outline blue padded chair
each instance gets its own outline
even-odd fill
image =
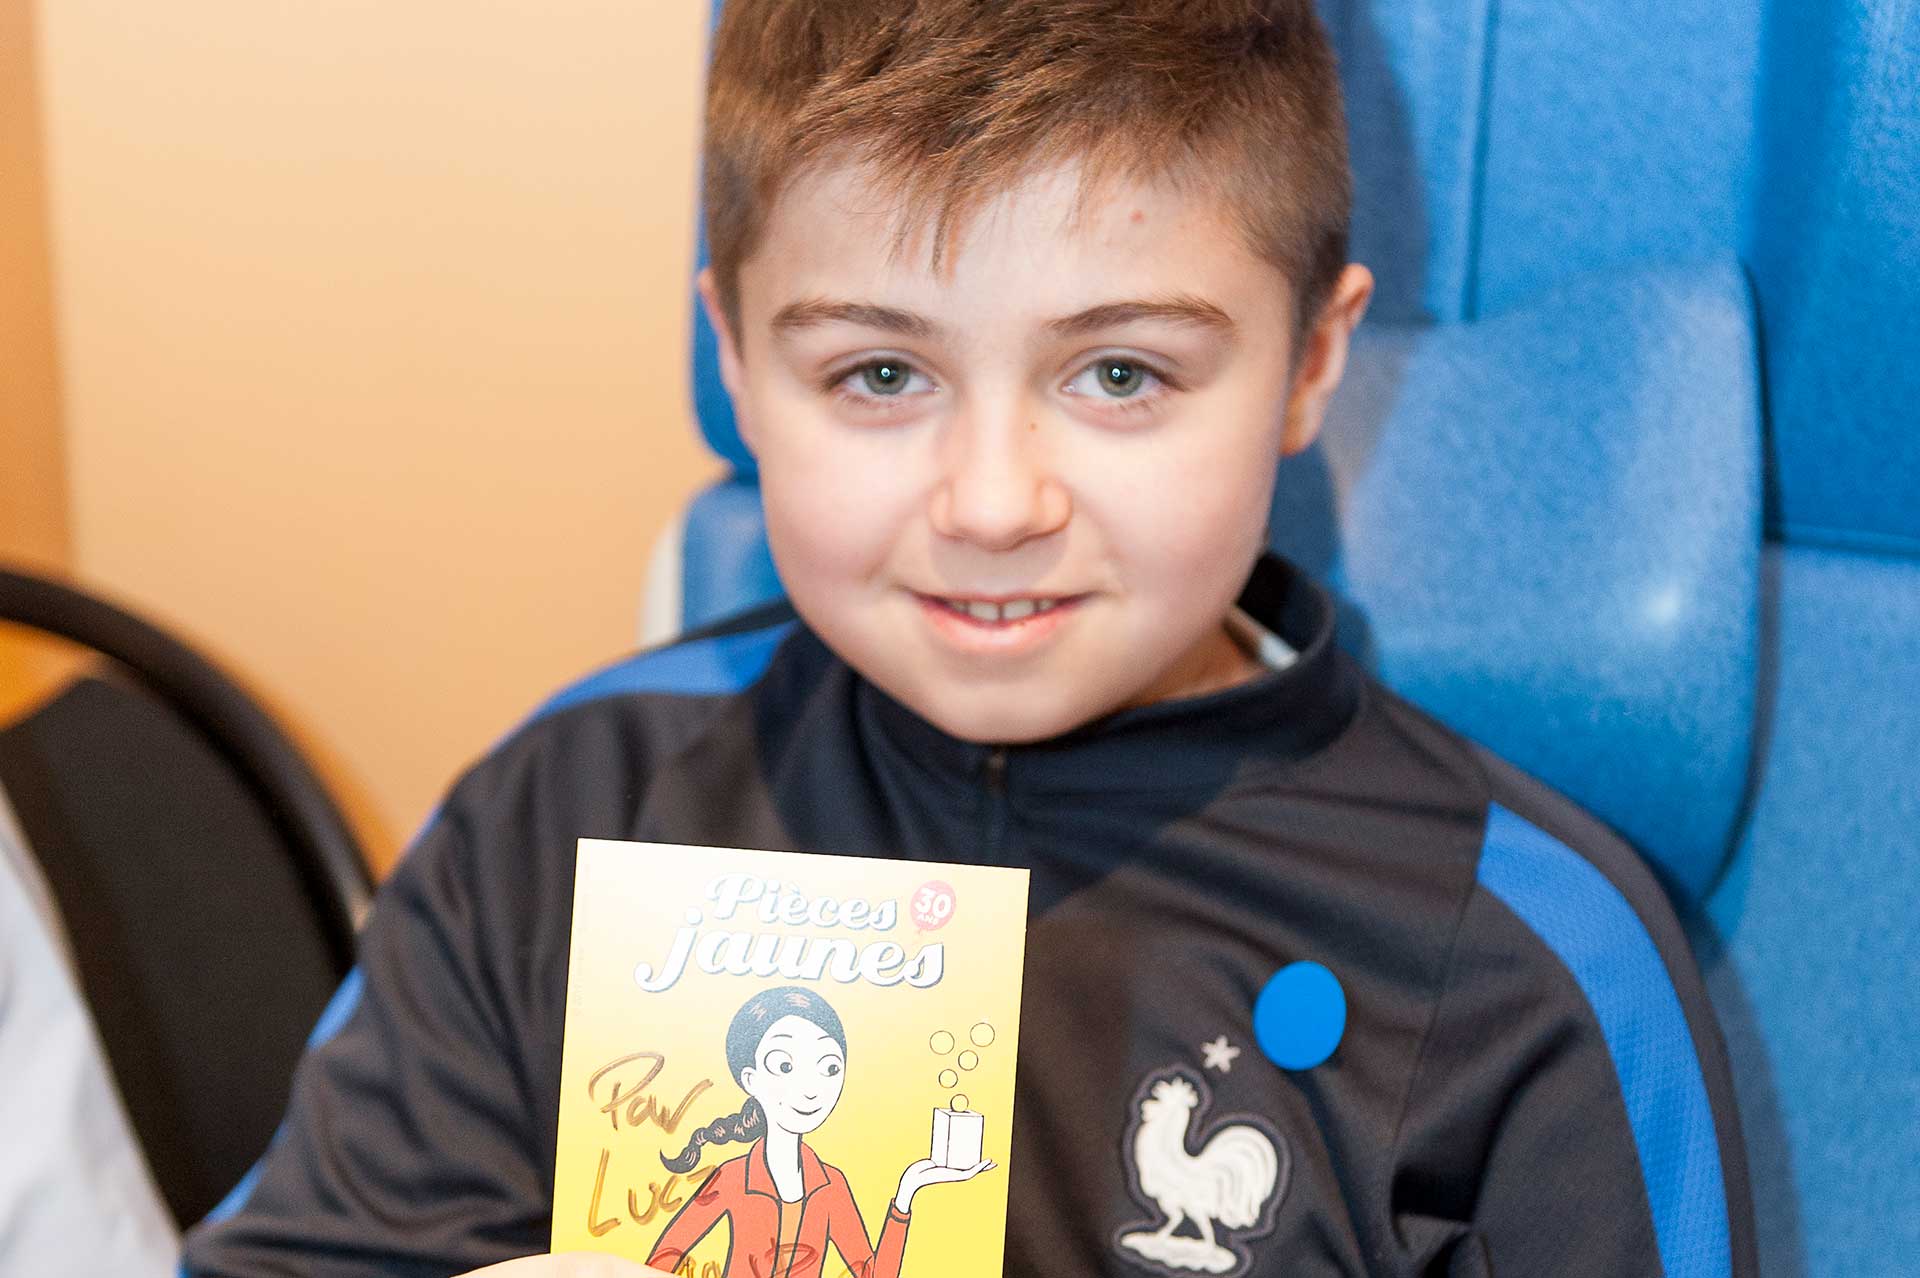
[[[1920,10],[1904,0],[1767,0],[1735,7],[1697,0],[1320,0],[1343,62],[1356,171],[1355,257],[1374,266],[1381,285],[1321,446],[1281,468],[1273,516],[1277,543],[1343,596],[1343,639],[1394,686],[1579,800],[1628,836],[1658,870],[1689,922],[1731,1048],[1753,1174],[1762,1269],[1769,1278],[1825,1278],[1920,1271],[1920,1019],[1912,986],[1920,971],[1920,603],[1920,355]],[[649,627],[654,639],[778,595],[752,475],[717,376],[712,333],[696,319],[695,395],[702,431],[737,473],[697,497],[664,546]]]
[[[1354,115],[1407,119],[1412,164],[1378,178],[1381,210],[1419,202],[1436,228],[1424,261],[1390,259],[1411,274],[1402,291],[1442,320],[1512,312],[1577,274],[1631,270],[1646,262],[1736,256],[1752,278],[1765,418],[1764,529],[1751,784],[1731,860],[1691,922],[1733,1056],[1753,1171],[1763,1272],[1785,1278],[1920,1272],[1920,1024],[1913,1015],[1920,949],[1911,899],[1920,880],[1920,447],[1913,408],[1920,390],[1920,9],[1882,0],[1775,0],[1735,7],[1690,0],[1480,0],[1444,4],[1354,0],[1338,8]],[[1663,861],[1659,840],[1577,786],[1569,786]],[[1464,178],[1446,159],[1475,156]]]

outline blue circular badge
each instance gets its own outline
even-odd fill
[[[1333,1054],[1344,1034],[1347,1012],[1345,993],[1339,981],[1325,965],[1301,960],[1284,967],[1271,978],[1256,1000],[1253,1018],[1255,1037],[1263,1053],[1282,1069],[1305,1070],[1321,1064]]]

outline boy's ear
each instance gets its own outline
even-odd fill
[[[732,330],[720,301],[712,266],[701,267],[696,277],[696,286],[703,308],[716,335],[721,378],[733,405],[737,432],[750,453],[757,453],[743,393],[744,371],[736,334]]]
[[[1362,319],[1373,294],[1374,280],[1368,268],[1353,262],[1345,266],[1314,322],[1304,336],[1288,398],[1281,456],[1293,456],[1309,447],[1322,429],[1327,405],[1343,376],[1352,334]]]

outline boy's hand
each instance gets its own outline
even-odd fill
[[[588,1252],[572,1252],[563,1254],[530,1256],[493,1265],[469,1273],[459,1278],[673,1278],[665,1272],[605,1254]]]

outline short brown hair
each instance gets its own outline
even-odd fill
[[[1345,264],[1351,195],[1344,120],[1333,53],[1310,0],[726,0],[714,43],[707,93],[703,189],[709,250],[723,309],[738,332],[738,272],[761,236],[768,211],[792,179],[830,153],[867,164],[878,186],[909,214],[934,215],[933,262],[972,210],[1034,170],[1070,161],[1082,164],[1082,199],[1105,178],[1174,179],[1221,197],[1254,252],[1279,268],[1294,286],[1297,323],[1310,323]]]

